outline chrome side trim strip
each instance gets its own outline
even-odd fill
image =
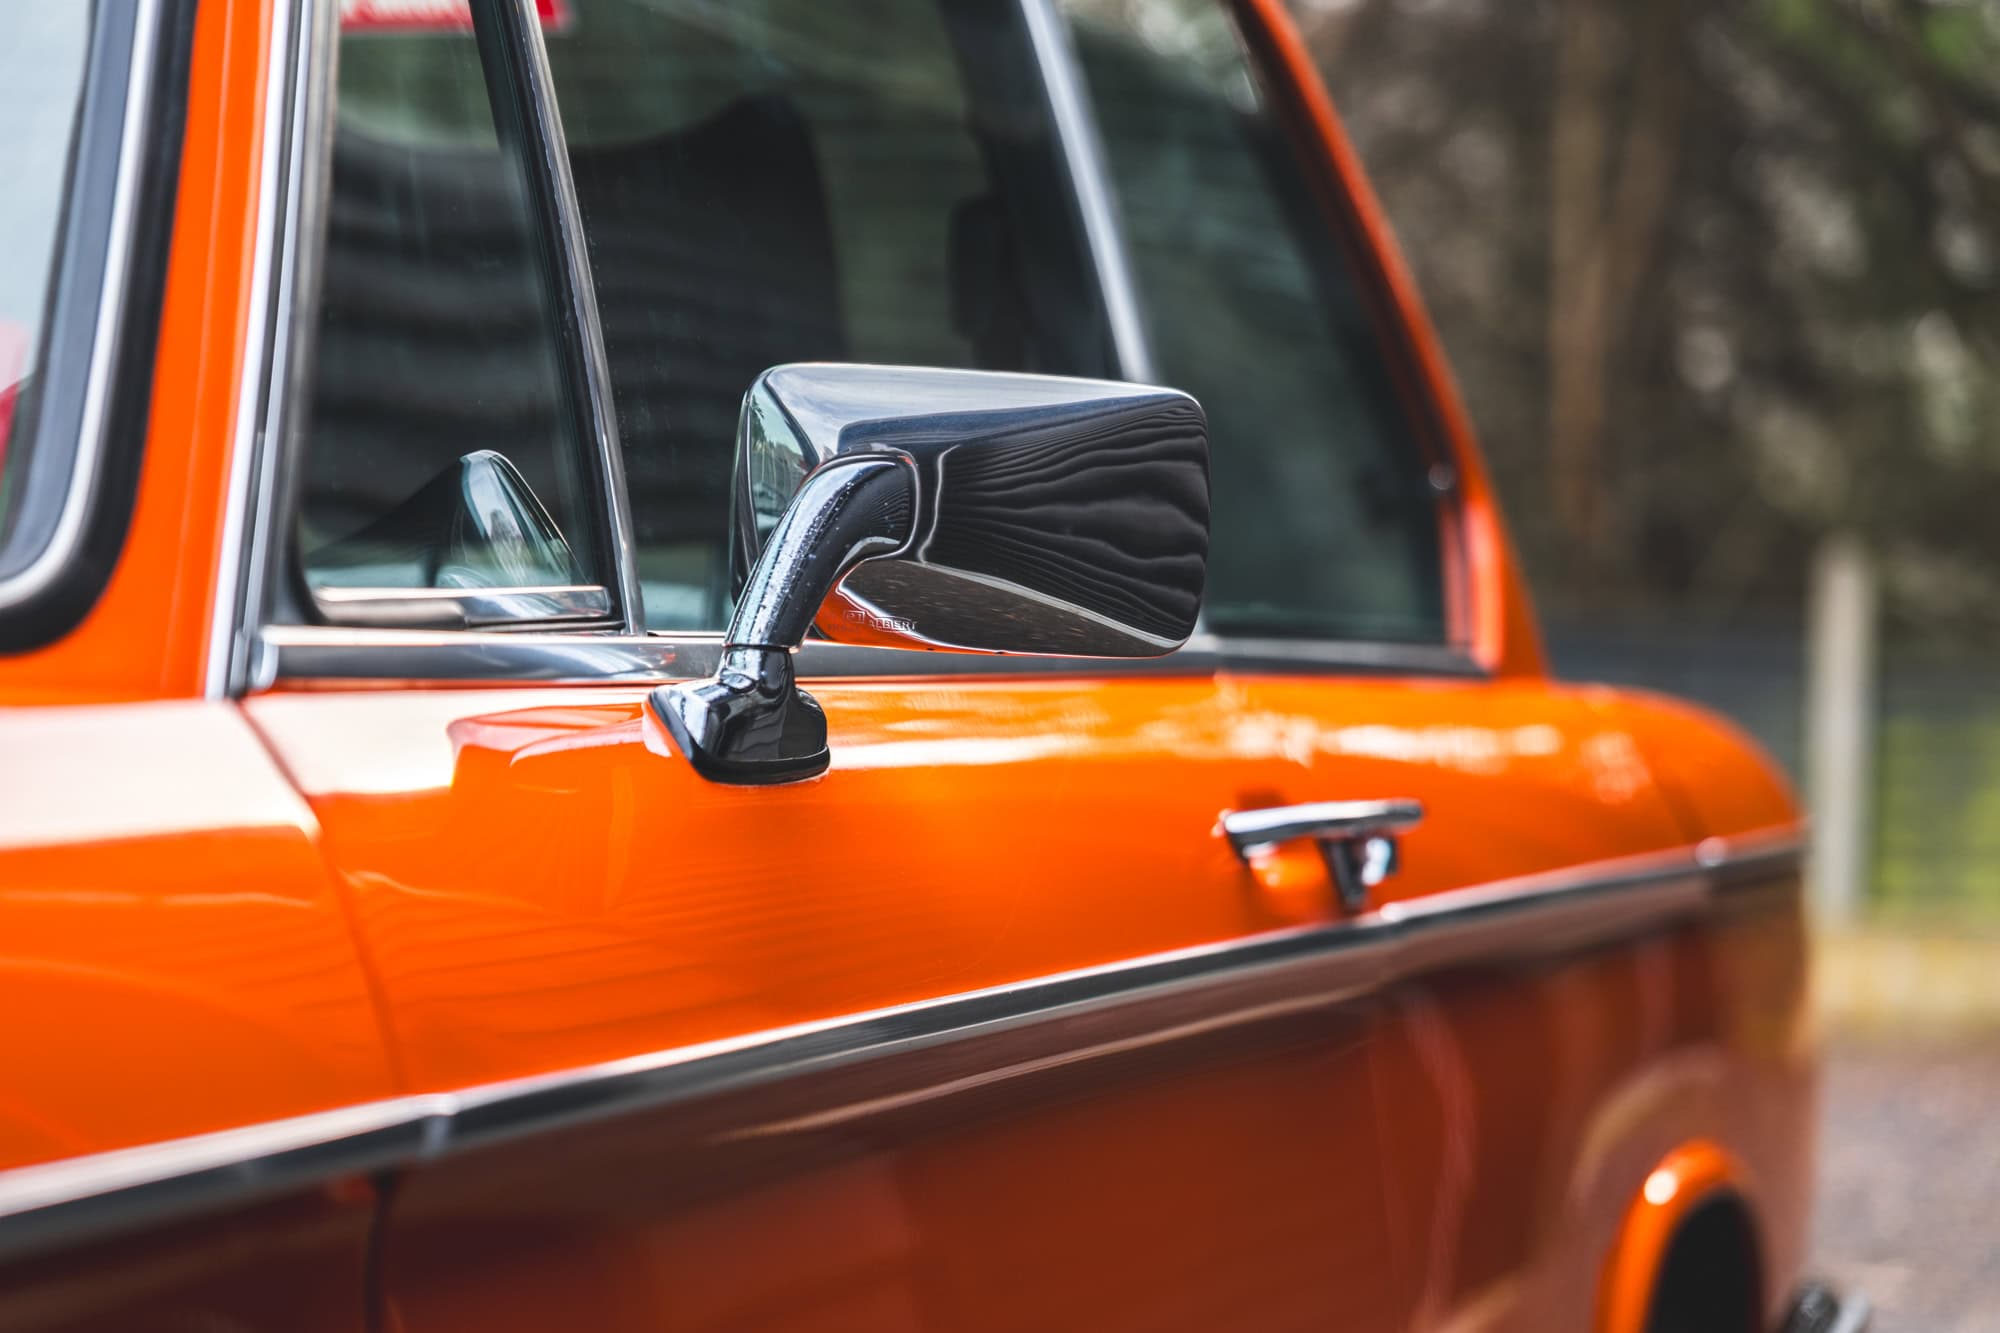
[[[103,279],[99,289],[78,440],[60,513],[46,545],[23,567],[0,582],[0,612],[41,594],[76,555],[96,493],[113,387],[112,377],[124,324],[121,319],[136,241],[134,216],[147,154],[143,149],[159,60],[160,6],[157,0],[137,0],[129,70],[120,117],[120,145],[114,180]]]
[[[1100,134],[1064,20],[1054,0],[1021,0],[1021,11],[1039,67],[1105,305],[1119,375],[1130,381],[1154,383],[1156,370],[1140,312],[1139,301],[1115,201],[1110,196]]]
[[[1132,1048],[1336,1007],[1361,995],[1438,970],[1574,951],[1692,917],[1717,900],[1732,873],[1747,867],[1764,881],[1797,871],[1801,842],[1794,829],[1576,866],[1395,903],[1349,921],[1269,932],[913,1003],[448,1093],[413,1095],[178,1140],[0,1172],[0,1255],[9,1255],[311,1185],[335,1176],[418,1165],[457,1152],[587,1122],[867,1066],[871,1099],[822,1110],[817,1118],[864,1115],[888,1101],[907,1103]],[[922,1056],[903,1086],[879,1076],[881,1065]]]
[[[422,1159],[426,1143],[441,1136],[450,1100],[411,1096],[0,1173],[0,1257],[40,1251],[131,1227],[308,1187],[332,1178],[388,1169]]]

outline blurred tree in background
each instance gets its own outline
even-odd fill
[[[1726,623],[1768,607],[1799,607],[1812,551],[1828,533],[1854,532],[1877,553],[1887,612],[1900,629],[1972,643],[2000,634],[2000,301],[2000,0],[1293,0],[1437,319],[1479,426],[1533,581],[1553,618],[1654,611]]]

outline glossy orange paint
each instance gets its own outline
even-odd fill
[[[1322,868],[1309,906],[1296,886],[1273,896],[1242,868],[1214,828],[1221,810],[1309,800],[1411,796],[1429,810],[1382,902],[1686,842],[1631,745],[1581,696],[1536,684],[1131,676],[1081,680],[937,678],[813,685],[829,717],[834,768],[825,778],[776,789],[726,788],[696,776],[631,689],[276,693],[246,701],[247,712],[312,804],[332,861],[343,873],[414,1091],[445,1089],[873,1008],[1253,933],[1334,912]]]
[[[1598,1333],[1643,1333],[1662,1267],[1677,1230],[1702,1205],[1717,1197],[1743,1197],[1751,1191],[1744,1171],[1732,1155],[1712,1142],[1697,1140],[1675,1148],[1650,1172],[1628,1211],[1604,1273],[1599,1302]]]
[[[1806,1003],[1803,923],[1783,888],[1758,911],[1687,923],[1614,949],[1442,972],[1387,989],[1372,1049],[1382,1124],[1384,1180],[1399,1269],[1390,1327],[1500,1332],[1587,1327],[1599,1269],[1627,1203],[1671,1146],[1698,1134],[1741,1146],[1768,1174],[1754,1202],[1774,1246],[1769,1272],[1790,1275],[1802,1264],[1815,1059]],[[1228,676],[1221,683],[1236,724],[1272,737],[1305,771],[1271,801],[1415,796],[1426,803],[1426,822],[1405,839],[1403,869],[1376,892],[1377,905],[1484,881],[1761,829],[1795,830],[1798,811],[1771,767],[1729,730],[1689,706],[1598,687],[1560,687],[1543,680],[1481,684]]]
[[[75,631],[36,652],[0,657],[0,704],[101,702],[194,696],[200,694],[222,541],[230,456],[242,388],[259,210],[258,196],[273,0],[230,0],[198,6],[171,254],[155,369],[149,428],[136,503],[122,556],[99,602]]]
[[[0,1045],[0,1169],[193,1134],[381,1097],[394,1089],[350,927],[316,846],[313,817],[232,704],[189,701],[0,711],[0,940],[0,1011],[14,1016]]]
[[[0,1096],[0,1168],[159,1140],[380,1096],[392,1085],[347,919],[316,847],[312,816],[233,705],[169,697],[156,702],[57,706],[55,700],[133,700],[198,694],[247,310],[270,8],[266,3],[203,4],[197,13],[185,146],[146,460],[127,550],[103,599],[80,627],[47,650],[0,659],[0,704],[46,706],[0,708],[0,1011],[61,1016],[61,1021],[9,1023],[5,1045],[6,1089]]]
[[[1804,1022],[1803,925],[1778,888],[1773,906],[1665,931],[1620,948],[1508,968],[1471,969],[1406,985],[1391,994],[1376,1054],[1387,1178],[1394,1198],[1387,1214],[1403,1258],[1398,1327],[1498,1332],[1597,1327],[1601,1284],[1627,1282],[1637,1252],[1620,1240],[1630,1207],[1660,1163],[1692,1138],[1724,1143],[1756,1170],[1744,1193],[1766,1252],[1756,1256],[1767,1320],[1774,1326],[1802,1263],[1810,1178],[1814,1054]]]
[[[1241,868],[1214,832],[1219,810],[1302,800],[1417,797],[1429,811],[1376,904],[1700,840],[1648,762],[1642,733],[1658,713],[1601,691],[1545,682],[1233,676],[1075,680],[946,678],[813,682],[831,723],[834,770],[814,782],[761,791],[717,787],[694,776],[630,689],[284,692],[247,701],[248,712],[309,798],[353,898],[411,1090],[446,1089],[762,1030],[1335,916],[1330,884],[1310,860]],[[1377,1089],[1385,1139],[1339,1165],[1390,1198],[1385,1328],[1442,1323],[1496,1279],[1541,1273],[1543,1309],[1586,1305],[1608,1230],[1656,1154],[1629,1181],[1597,1158],[1654,1125],[1690,1124],[1686,1088],[1659,1077],[1690,1047],[1719,1041],[1718,1077],[1767,1057],[1739,1016],[1797,1013],[1782,946],[1737,977],[1728,926],[1689,926],[1666,942],[1563,962],[1551,974],[1470,972],[1387,995],[1386,1022],[1348,1027]],[[666,1317],[668,1297],[627,1270],[674,1263],[713,1207],[777,1238],[834,1224],[817,1199],[827,1154],[867,1176],[899,1181],[913,1159],[949,1180],[952,1156],[866,1118],[769,1162],[633,1201],[614,1186],[636,1140],[651,1141],[667,1179],[743,1125],[703,1138],[653,1127],[609,1131],[624,1150],[597,1158],[584,1135],[541,1167],[496,1158],[419,1173],[399,1202],[397,1289],[410,1310],[551,1318],[559,1293],[601,1292],[601,1319]],[[1180,1053],[1144,1073],[1084,1080],[1090,1099],[1126,1100],[1133,1153],[1156,1166],[1226,1144],[1230,1171],[1258,1176],[1300,1149],[1267,1128],[1250,1141],[1151,1131],[1157,1097],[1205,1106],[1219,1128],[1241,1119],[1217,1067]],[[1701,1121],[1732,1143],[1804,1113],[1792,1089],[1803,1050],[1779,1043],[1776,1073]],[[873,1279],[941,1301],[919,1262],[970,1219],[936,1204],[896,1214],[912,1241],[890,1255],[865,1247]],[[1092,1150],[1029,1100],[928,1126],[972,1156],[989,1137],[1050,1135],[1049,1161]],[[995,1225],[1087,1242],[1058,1219],[999,1208],[968,1179],[946,1194]],[[1098,1311],[1114,1289],[1031,1265],[1017,1285]],[[1465,1161],[1458,1211],[1440,1211],[1434,1170],[1472,1135],[1488,1145]],[[495,1254],[520,1284],[464,1307]],[[1553,1095],[1564,1119],[1533,1158],[1507,1145],[1530,1140]],[[987,1327],[971,1303],[921,1306],[948,1326]],[[1756,988],[1776,968],[1769,994],[1716,994],[1719,973]],[[1477,1050],[1453,1087],[1437,1052]],[[1276,1101],[1309,1096],[1275,1060]],[[792,1273],[781,1248],[757,1261],[776,1283]],[[1591,1186],[1572,1200],[1569,1172],[1590,1161]],[[1524,1229],[1517,1209],[1533,1199],[1542,1222]],[[1344,1115],[1344,1143],[1374,1143]],[[1478,1256],[1466,1270],[1439,1254]]]

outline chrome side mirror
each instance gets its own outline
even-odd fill
[[[1160,656],[1180,647],[1194,628],[1205,576],[1209,513],[1206,422],[1198,403],[1183,393],[1149,386],[1029,375],[851,365],[792,365],[765,371],[746,395],[737,440],[732,556],[746,572],[716,677],[655,690],[651,704],[699,773],[719,782],[774,783],[814,776],[829,766],[824,715],[794,680],[791,655],[812,625],[837,642],[985,653],[1120,657]]]

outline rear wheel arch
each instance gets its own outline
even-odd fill
[[[1714,1143],[1699,1140],[1675,1149],[1646,1178],[1630,1205],[1602,1272],[1597,1333],[1751,1333],[1760,1328],[1767,1300],[1764,1247],[1750,1190],[1738,1161]]]

